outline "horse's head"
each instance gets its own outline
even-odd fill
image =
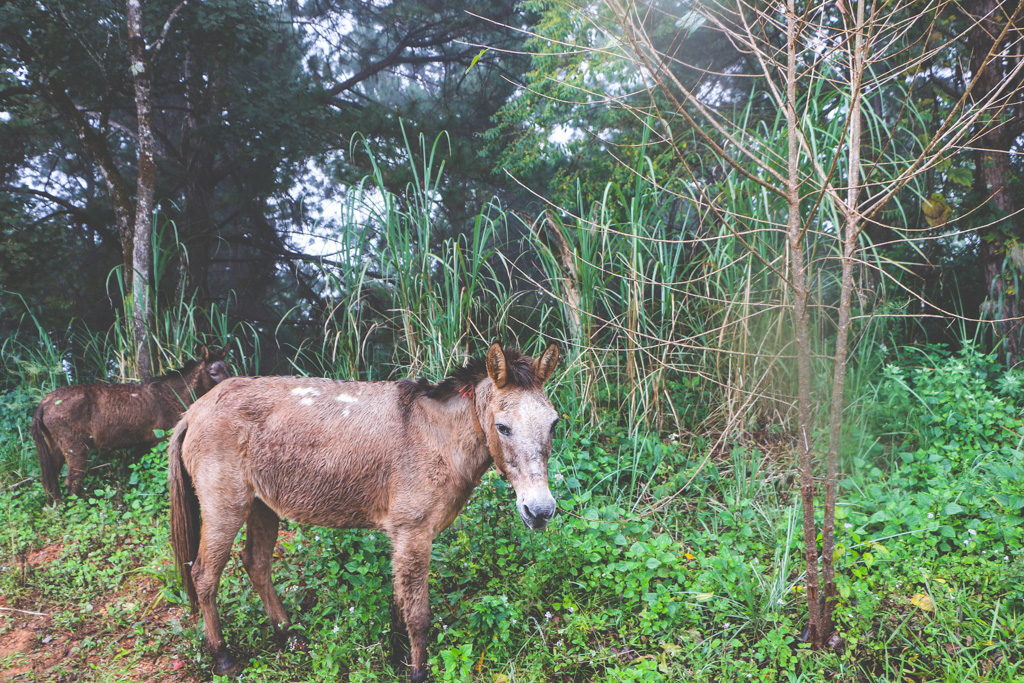
[[[204,345],[199,348],[199,363],[195,382],[193,384],[197,396],[201,396],[210,390],[218,383],[232,376],[231,369],[224,360],[225,355],[223,350],[209,348]]]
[[[556,505],[548,485],[548,462],[552,447],[552,437],[558,414],[543,390],[543,384],[551,375],[559,359],[559,349],[552,343],[538,359],[534,360],[513,352],[506,353],[496,342],[489,348],[486,360],[487,373],[494,386],[487,398],[483,425],[491,455],[500,471],[505,474],[517,493],[517,506],[526,527],[536,530],[543,529],[554,514]]]

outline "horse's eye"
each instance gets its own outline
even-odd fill
[[[503,424],[497,423],[496,427],[500,434],[507,436],[511,436],[511,429],[507,426]]]

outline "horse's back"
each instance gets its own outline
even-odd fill
[[[57,439],[73,437],[92,440],[92,425],[95,402],[94,385],[71,385],[58,388],[46,395],[40,403],[36,418]]]
[[[183,446],[183,460],[198,488],[207,484],[210,497],[258,496],[281,516],[303,523],[340,527],[377,527],[390,505],[390,479],[406,445],[401,438],[401,408],[394,383],[345,382],[325,379],[288,377],[235,378],[223,381],[191,407],[185,416],[189,428]]]
[[[155,443],[154,429],[171,430],[184,407],[165,387],[140,383],[114,384],[92,383],[61,387],[45,397],[41,405],[47,426],[51,429],[86,439],[91,447],[102,449],[124,448]]]

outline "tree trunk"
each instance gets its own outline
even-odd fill
[[[976,169],[975,178],[975,193],[987,209],[981,213],[984,221],[994,223],[983,232],[979,255],[986,283],[988,317],[997,321],[995,330],[1003,343],[1002,358],[1009,366],[1020,360],[1021,346],[1020,322],[1007,319],[1019,317],[1022,312],[1021,295],[1013,285],[1015,270],[1019,270],[1013,259],[1008,258],[1008,249],[1021,235],[1018,219],[1013,214],[1015,206],[1010,186],[1012,176],[1009,153],[1015,137],[1011,126],[992,119],[982,119],[979,123],[981,134],[973,146]],[[995,44],[1002,31],[1005,18],[1001,4],[995,0],[973,0],[965,6],[965,12],[978,23],[971,29],[968,38],[972,73],[977,79],[971,94],[976,103],[996,92],[1004,80],[1003,61],[999,56],[1005,46]],[[993,107],[994,113],[1001,110]]]
[[[797,26],[801,20],[795,9],[795,0],[788,0],[786,16],[787,55],[785,116],[787,123],[788,145],[786,196],[788,207],[788,239],[790,266],[789,272],[793,298],[793,313],[797,354],[799,469],[803,516],[803,531],[806,568],[806,592],[808,608],[808,640],[814,649],[821,648],[829,628],[825,624],[820,597],[820,586],[818,570],[817,531],[814,510],[814,479],[810,389],[811,383],[808,284],[804,250],[805,233],[800,208],[800,138],[801,132],[797,109],[797,89],[800,79],[798,72],[797,46],[801,36]]]
[[[572,248],[562,232],[560,223],[552,212],[547,212],[541,224],[547,239],[542,237],[541,241],[547,243],[560,270],[564,302],[562,307],[565,312],[571,343],[577,344],[586,372],[583,389],[583,400],[591,417],[596,415],[596,403],[595,388],[597,379],[590,336],[591,321],[588,315],[585,323],[581,316],[582,306],[582,299],[579,287],[579,277]]]
[[[541,224],[545,229],[548,243],[561,272],[562,287],[565,300],[563,308],[565,312],[570,335],[573,341],[580,344],[581,348],[587,346],[591,340],[583,338],[583,328],[580,316],[581,299],[578,286],[578,278],[572,249],[562,233],[559,225],[552,214],[548,211]]]
[[[862,222],[860,214],[862,131],[861,90],[865,61],[865,0],[858,0],[856,7],[856,24],[849,50],[851,100],[849,118],[848,184],[845,205],[841,209],[844,214],[840,303],[833,371],[833,383],[830,410],[829,448],[826,462],[825,505],[822,532],[822,574],[823,584],[822,623],[824,631],[821,635],[822,645],[827,642],[833,631],[832,612],[837,594],[834,564],[835,538],[835,511],[837,499],[838,467],[842,426],[845,378],[848,356],[855,259]]]
[[[145,380],[152,376],[153,369],[150,346],[150,332],[153,328],[150,294],[152,287],[152,228],[156,171],[154,151],[155,145],[152,127],[151,80],[147,49],[142,31],[142,11],[141,0],[126,0],[131,70],[133,76],[138,126],[137,136],[138,156],[135,218],[134,225],[134,247],[132,253],[132,313],[137,365],[140,377]]]

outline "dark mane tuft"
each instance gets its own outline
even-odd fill
[[[508,383],[514,387],[526,389],[536,389],[540,383],[536,380],[535,367],[533,359],[524,355],[518,349],[510,349],[505,351],[508,377]]]
[[[447,378],[425,392],[425,396],[439,400],[444,400],[453,396],[468,385],[474,385],[487,376],[485,358],[474,358],[469,361],[466,366],[457,369]],[[508,386],[526,389],[531,389],[537,386],[533,360],[516,349],[504,349],[506,361]]]
[[[445,400],[455,395],[467,385],[475,386],[480,381],[487,376],[485,358],[471,358],[464,367],[457,368],[446,378],[435,385],[429,385],[424,393],[427,397],[439,400]]]
[[[416,381],[410,380],[403,380],[399,383],[403,404],[408,405],[419,395],[441,401],[446,400],[456,395],[468,385],[474,386],[487,376],[485,358],[473,358],[463,367],[455,369],[449,376],[437,384],[433,384],[422,378]],[[524,355],[518,349],[504,349],[509,386],[526,389],[535,388],[538,384],[534,369],[533,359]]]
[[[163,381],[179,377],[183,377],[189,374],[200,362],[198,359],[190,359],[180,368],[173,370],[169,370],[162,375],[153,379],[153,381]]]

